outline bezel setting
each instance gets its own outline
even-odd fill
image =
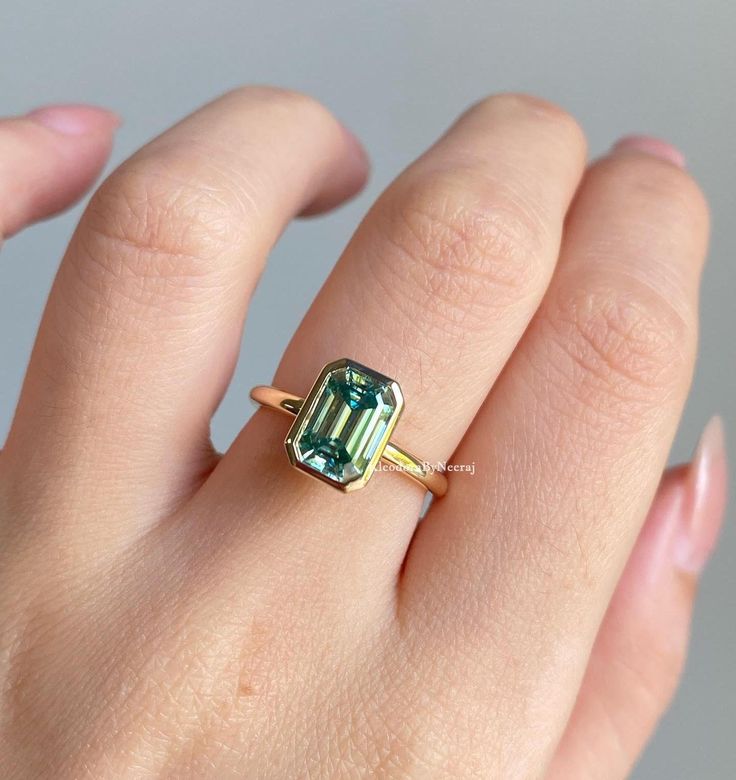
[[[351,359],[344,358],[328,364],[323,368],[305,399],[285,439],[285,448],[291,464],[299,470],[344,492],[360,489],[367,484],[383,454],[404,407],[404,400],[399,384],[390,378]]]

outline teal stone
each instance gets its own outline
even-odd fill
[[[354,489],[365,484],[375,468],[403,407],[403,398],[396,382],[353,361],[345,359],[327,365],[307,397],[286,439],[286,450],[293,465],[344,490]]]

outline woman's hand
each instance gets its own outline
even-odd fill
[[[577,123],[557,107],[511,94],[481,101],[391,185],[366,217],[295,335],[278,370],[276,385],[303,395],[324,363],[346,355],[400,380],[407,403],[396,438],[432,462],[475,464],[475,473],[451,472],[449,491],[416,527],[423,493],[401,475],[380,472],[363,491],[343,495],[292,470],[283,452],[286,418],[259,410],[223,457],[210,447],[209,422],[231,378],[249,300],[271,247],[292,217],[328,210],[359,190],[367,171],[360,146],[323,107],[303,95],[255,87],[232,92],[195,113],[134,155],[96,192],[67,250],[49,300],[0,467],[0,772],[8,778],[229,777],[490,777],[621,778],[627,773],[672,693],[682,662],[696,578],[715,539],[725,496],[725,464],[719,422],[710,424],[694,462],[660,477],[685,399],[695,356],[697,285],[706,248],[707,216],[704,199],[671,148],[648,139],[630,139],[586,170],[585,142]],[[91,183],[108,153],[115,118],[94,109],[67,106],[0,123],[0,223],[4,236],[67,205]]]

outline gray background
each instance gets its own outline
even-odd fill
[[[2,0],[0,7],[0,113],[17,113],[50,101],[93,101],[116,109],[126,118],[114,152],[115,163],[176,119],[223,90],[245,82],[275,83],[304,90],[320,98],[363,138],[374,162],[373,177],[365,194],[332,217],[291,227],[278,247],[253,305],[243,348],[246,356],[214,423],[215,441],[224,448],[249,414],[248,387],[270,378],[283,346],[362,213],[379,190],[470,102],[494,90],[526,90],[559,102],[578,117],[588,133],[593,154],[601,153],[618,135],[635,131],[661,134],[681,147],[712,203],[714,235],[702,293],[702,346],[695,384],[673,453],[673,461],[688,457],[702,425],[714,411],[723,414],[732,441],[736,441],[736,319],[734,266],[736,197],[736,105],[734,40],[736,5],[729,2],[675,0],[596,2],[400,2],[272,2],[127,0],[123,2]],[[728,521],[720,547],[703,580],[686,677],[675,703],[636,772],[638,778],[736,778],[736,622],[734,613],[736,534]],[[77,210],[7,242],[0,263],[0,442],[7,429],[40,312],[60,254],[79,214]],[[295,273],[301,282],[287,293],[286,279]]]

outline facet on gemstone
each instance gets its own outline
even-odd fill
[[[351,490],[361,487],[368,481],[380,458],[403,408],[403,398],[397,382],[352,360],[344,359],[328,364],[323,370],[309,393],[286,438],[285,445],[291,464],[343,490]]]

